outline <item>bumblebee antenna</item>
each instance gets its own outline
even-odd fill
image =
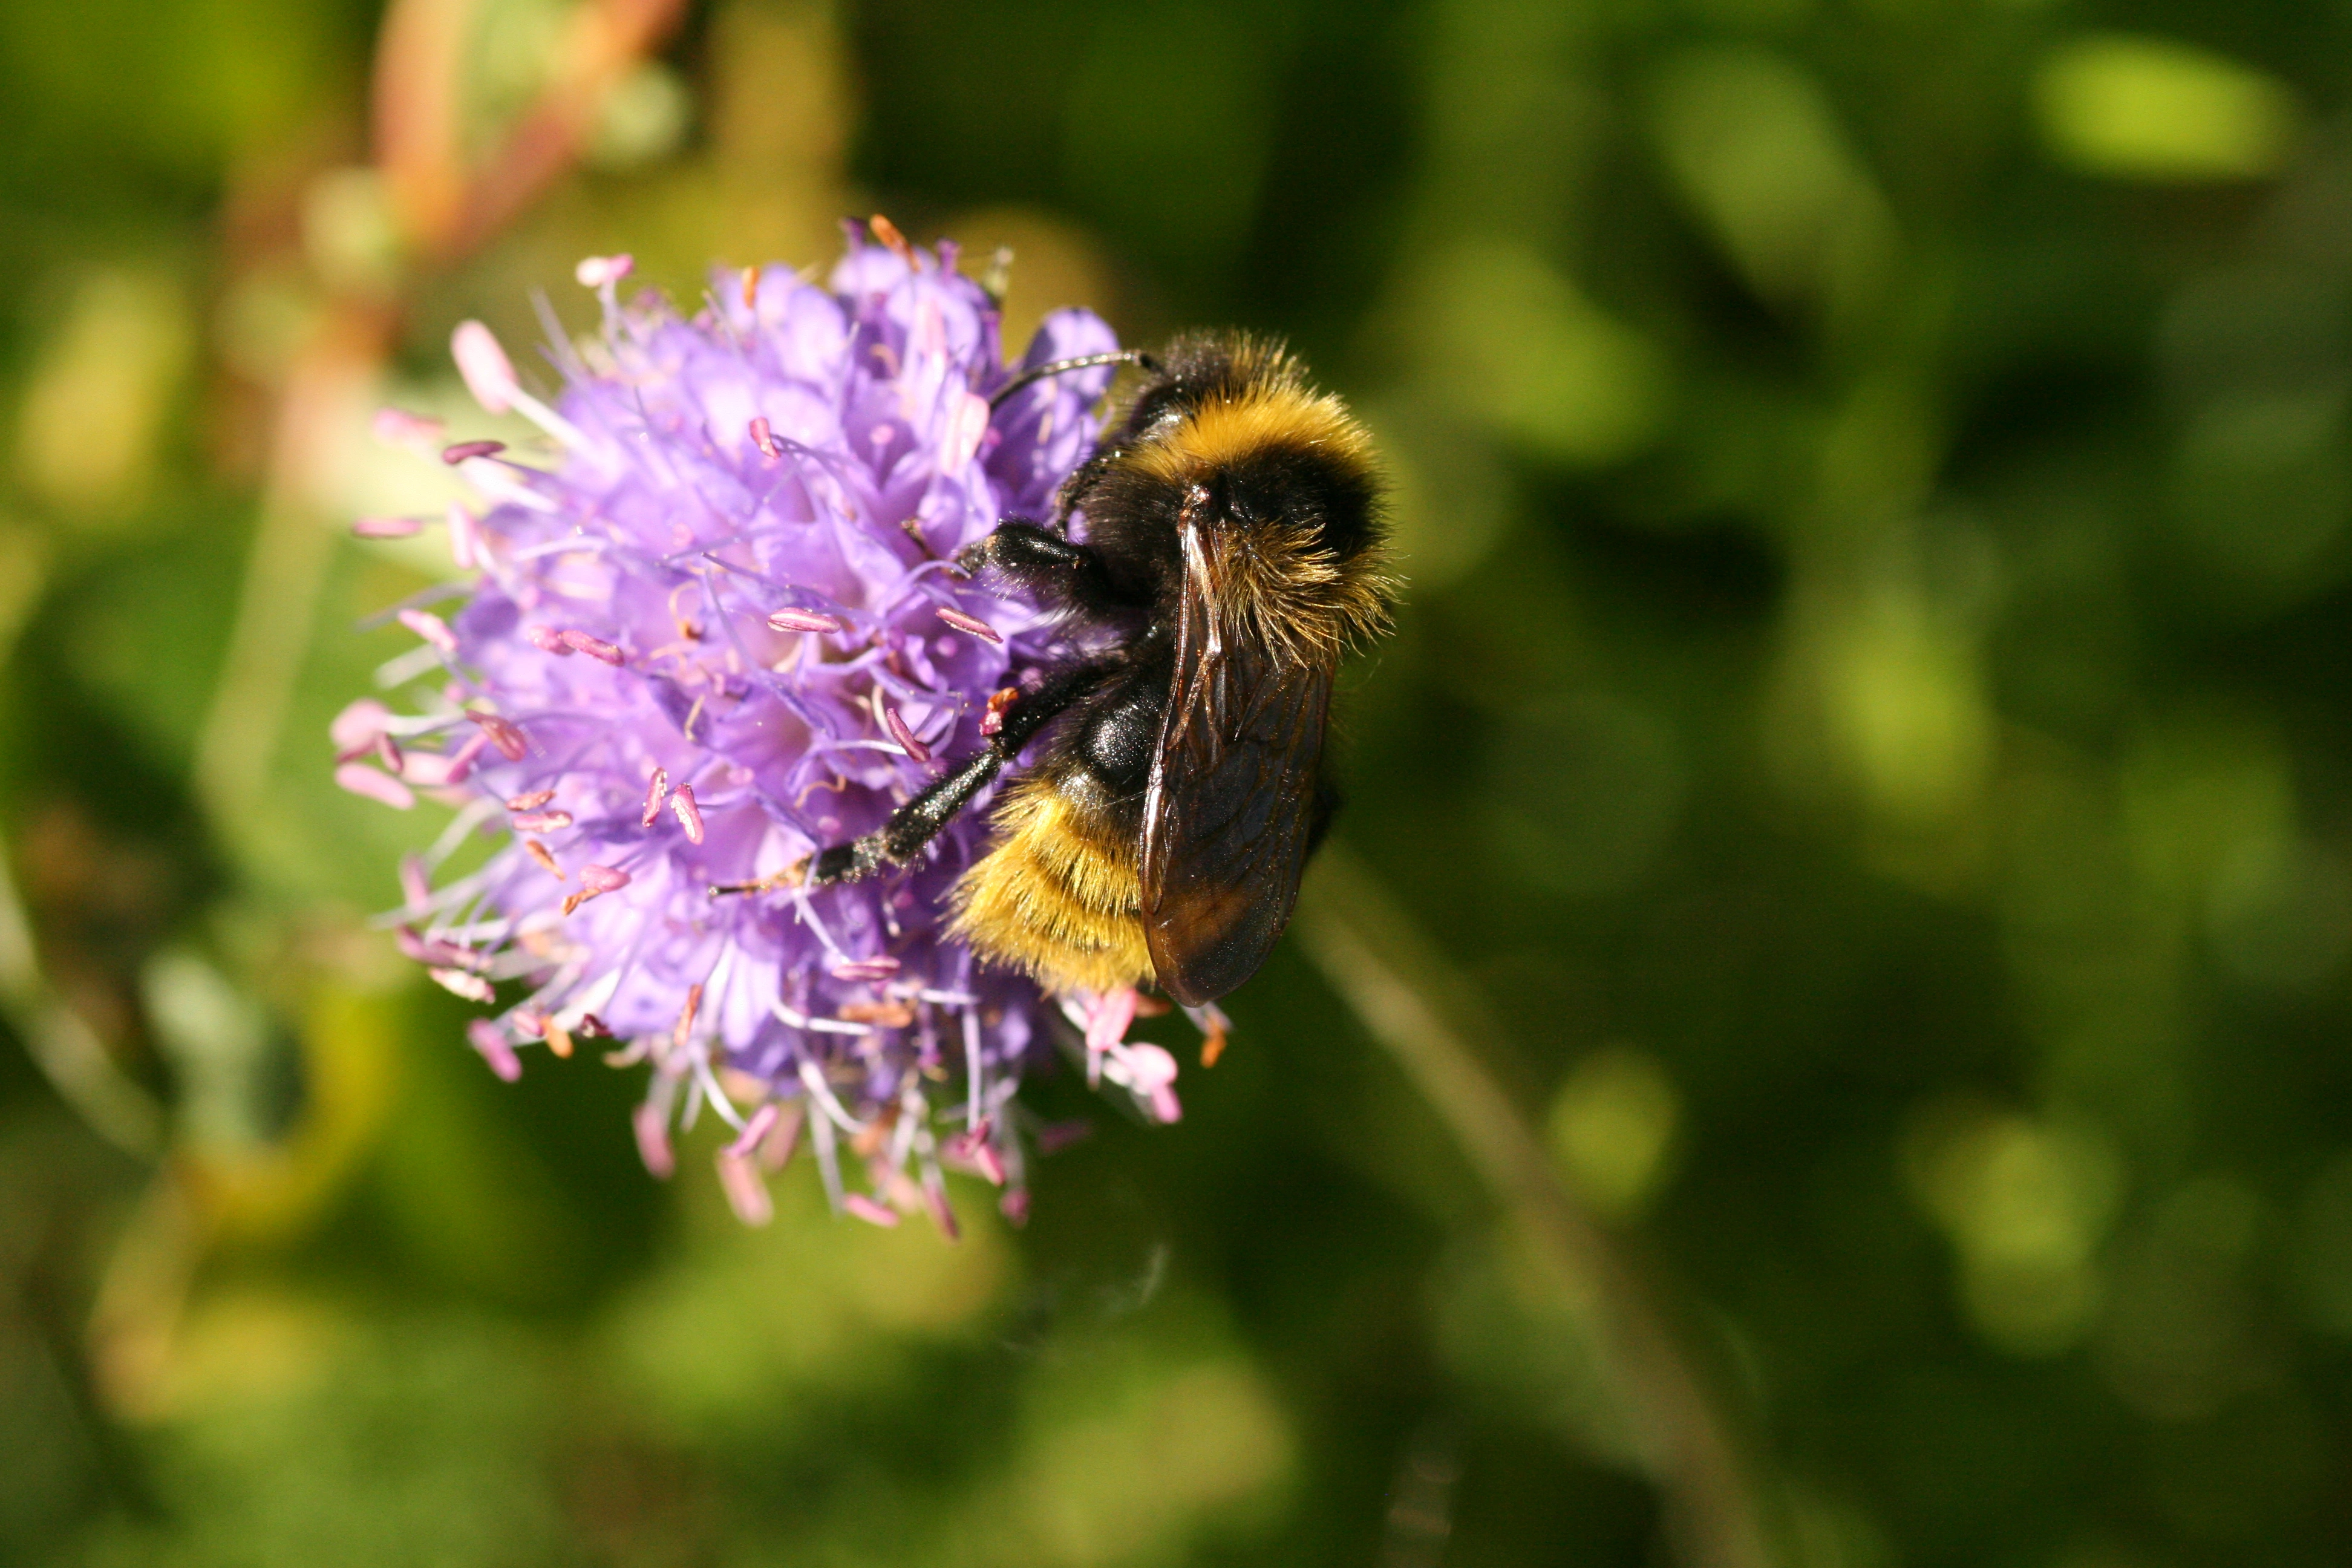
[[[1021,373],[995,392],[988,401],[992,411],[1016,392],[1039,380],[1073,371],[1109,364],[1131,363],[1148,372],[1158,370],[1157,361],[1148,353],[1138,350],[1124,350],[1074,357],[1047,363]]]

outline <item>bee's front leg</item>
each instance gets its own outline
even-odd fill
[[[1099,552],[1025,519],[1007,519],[988,534],[957,554],[955,565],[971,575],[992,570],[1035,592],[1081,609],[1108,608],[1125,602],[1114,588]]]
[[[820,850],[807,862],[806,881],[813,885],[854,881],[911,860],[1013,762],[1041,729],[1087,694],[1108,667],[1090,663],[1065,670],[1034,691],[1022,693],[999,710],[998,726],[986,749],[961,762],[891,814],[879,828],[856,840]]]

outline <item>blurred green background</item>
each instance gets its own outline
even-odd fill
[[[572,262],[615,249],[690,294],[710,260],[829,262],[847,212],[1013,253],[1011,314],[1090,303],[1135,340],[1214,322],[1282,331],[1368,415],[1392,465],[1412,597],[1399,635],[1346,678],[1347,842],[1476,987],[1496,1023],[1475,1041],[1656,1293],[1741,1442],[1779,1561],[1815,1568],[2342,1563],[2352,1550],[2352,7],[2331,0],[1197,0],[1178,4],[711,0],[661,28],[658,1],[149,0],[21,0],[0,10],[0,1560],[89,1564],[1635,1564],[1672,1555],[1566,1300],[1399,1073],[1290,943],[1234,1002],[1236,1044],[1164,1131],[1101,1112],[1092,1139],[1041,1163],[1031,1224],[1007,1228],[967,1189],[965,1240],[831,1222],[804,1167],[782,1178],[772,1226],[738,1226],[698,1152],[668,1186],[637,1166],[625,1122],[634,1079],[574,1060],[499,1086],[460,1043],[464,1007],[417,980],[363,917],[395,901],[394,857],[437,828],[333,791],[325,721],[405,639],[355,624],[425,580],[428,561],[339,532],[354,511],[418,503],[359,432],[375,402],[460,406],[443,345],[465,315],[534,342],[533,289],[583,322]],[[487,208],[451,192],[515,160],[550,104],[562,153]],[[1029,1091],[1055,1114],[1090,1110],[1066,1079]]]

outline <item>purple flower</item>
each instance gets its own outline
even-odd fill
[[[1025,975],[985,969],[942,932],[946,890],[986,848],[985,812],[967,811],[922,863],[871,881],[806,890],[793,871],[812,851],[872,829],[948,761],[981,750],[992,695],[1032,681],[1069,654],[1052,616],[957,576],[946,562],[1007,516],[1045,517],[1057,488],[1093,448],[1107,366],[1036,380],[991,411],[988,395],[1005,383],[996,309],[941,244],[935,254],[856,241],[824,289],[783,268],[717,276],[700,311],[685,318],[652,292],[618,300],[628,258],[593,258],[580,272],[604,304],[601,337],[551,352],[566,384],[552,407],[525,392],[489,331],[468,322],[452,342],[461,373],[486,409],[523,413],[561,449],[548,468],[482,441],[446,447],[438,423],[387,410],[382,435],[454,466],[488,504],[446,517],[457,565],[477,575],[454,615],[427,609],[446,589],[398,609],[421,646],[385,668],[386,685],[413,686],[413,715],[355,702],[335,724],[339,783],[394,807],[420,790],[461,808],[436,845],[403,864],[402,948],[456,994],[489,1004],[496,982],[520,982],[529,994],[468,1036],[501,1077],[520,1072],[520,1048],[618,1037],[606,1060],[651,1066],[635,1130],[647,1167],[669,1173],[672,1128],[709,1110],[739,1130],[719,1163],[736,1210],[755,1224],[769,1212],[763,1180],[807,1133],[835,1205],[873,1219],[926,1207],[951,1229],[940,1167],[971,1169],[1003,1186],[1009,1214],[1025,1205],[1011,1098],[1064,1015],[1087,1032],[1089,1065],[1160,1121],[1178,1115],[1167,1052],[1121,1038],[1135,998],[1046,998]],[[1114,349],[1111,331],[1087,311],[1049,317],[1022,365]],[[434,874],[475,828],[505,839],[480,868],[434,886]],[[844,1192],[843,1153],[862,1158],[873,1195]]]

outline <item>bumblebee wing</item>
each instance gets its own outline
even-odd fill
[[[1205,573],[1188,570],[1177,629],[1174,681],[1163,720],[1145,802],[1140,873],[1142,913],[1149,949],[1160,987],[1181,1003],[1196,1005],[1231,992],[1257,970],[1292,914],[1308,847],[1317,772],[1334,670],[1329,659],[1285,659],[1255,639],[1220,639]]]

